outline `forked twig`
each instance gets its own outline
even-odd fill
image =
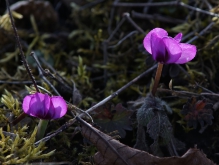
[[[82,113],[78,116],[80,117],[82,117],[88,113],[89,113],[96,109],[107,102],[115,97],[124,90],[136,82],[143,77],[151,72],[156,68],[157,68],[157,64],[156,64],[150,68],[146,71],[141,74],[125,85],[119,89],[115,92],[104,99],[87,110],[86,109],[86,113]],[[75,117],[74,119],[70,119],[68,122],[63,125],[52,134],[43,138],[35,143],[35,145],[37,145],[41,142],[43,141],[43,142],[47,141],[58,134],[59,133],[60,133],[76,122],[76,121]]]

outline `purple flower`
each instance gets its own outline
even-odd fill
[[[163,29],[159,28],[155,28],[148,33],[144,39],[143,43],[146,50],[151,54],[152,54],[153,59],[161,63],[165,64],[174,63],[178,64],[182,64],[186,63],[190,61],[195,57],[197,50],[196,51],[196,46],[189,44],[184,43],[180,43],[182,37],[182,33],[177,34],[174,38],[168,36],[168,32]]]
[[[29,115],[32,116],[42,119],[47,119],[47,120],[51,119],[55,119],[60,118],[66,114],[67,110],[67,105],[65,101],[62,97],[58,96],[54,96],[50,97],[48,94],[36,93],[35,94],[29,95],[24,98],[22,106],[24,112]]]

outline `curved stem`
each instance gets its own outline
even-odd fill
[[[49,120],[43,120],[41,118],[38,124],[37,132],[36,137],[36,141],[37,141],[43,138],[45,134],[45,133]]]
[[[157,90],[157,89],[160,79],[163,67],[163,64],[162,63],[158,63],[158,65],[155,77],[154,85],[152,91],[152,95],[155,96],[155,94]]]

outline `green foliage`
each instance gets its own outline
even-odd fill
[[[78,154],[78,157],[79,163],[84,164],[82,163],[87,164],[85,163],[91,164],[88,162],[92,162],[92,157],[96,152],[97,151],[95,146],[93,145],[91,145],[87,146],[83,145],[83,151]]]
[[[17,116],[21,114],[21,111],[19,102],[16,98],[15,100],[11,93],[6,90],[5,89],[5,94],[3,94],[1,98],[1,102],[7,107],[9,111],[7,112],[12,112],[13,114],[13,115]]]
[[[10,18],[8,13],[5,14],[1,16],[0,17],[0,27],[8,31],[12,30],[11,29],[11,23]],[[13,10],[12,15],[13,17],[17,19],[21,19],[24,17],[22,15],[14,11]]]
[[[48,158],[52,155],[54,154],[55,150],[49,152],[45,154],[41,153],[47,148],[44,145],[44,143],[41,143],[37,146],[34,145],[37,128],[35,128],[30,137],[22,137],[18,134],[15,134],[15,138],[14,139],[9,136],[5,136],[3,131],[1,127],[0,129],[0,149],[1,147],[0,156],[0,160],[2,163],[3,164],[16,164],[25,163],[38,159],[44,159]]]
[[[34,145],[37,128],[35,128],[32,132],[32,133],[28,130],[28,126],[26,125],[19,124],[19,126],[13,127],[9,127],[8,122],[8,115],[11,114],[11,116],[19,116],[21,113],[21,105],[19,101],[8,91],[5,88],[5,94],[2,95],[1,100],[1,101],[6,107],[0,109],[0,120],[2,125],[5,126],[7,125],[7,130],[9,131],[13,130],[13,133],[3,131],[2,126],[0,129],[0,160],[2,164],[16,164],[25,163],[39,159],[46,159],[50,157],[50,156],[54,154],[55,150],[53,150],[47,153],[43,153],[43,152],[46,148],[44,143],[41,143],[37,146]],[[29,133],[31,133],[31,136],[29,136]]]
[[[91,86],[90,82],[89,81],[89,76],[86,70],[86,65],[83,65],[83,60],[79,55],[78,60],[77,75],[75,75],[75,81],[79,83],[80,85],[84,85]]]

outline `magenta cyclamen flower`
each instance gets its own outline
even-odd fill
[[[182,33],[177,34],[174,38],[168,36],[168,32],[163,29],[159,28],[155,28],[148,33],[144,39],[143,43],[145,48],[153,57],[153,59],[161,63],[165,64],[174,63],[178,64],[182,64],[186,63],[190,61],[195,57],[197,50],[196,51],[196,46],[189,44],[184,43],[180,43],[182,37]]]
[[[22,107],[24,112],[29,115],[32,116],[42,119],[47,119],[45,120],[54,119],[60,118],[66,114],[67,110],[67,105],[65,101],[62,97],[58,96],[54,96],[50,97],[48,94],[36,93],[35,94],[29,95],[26,96],[23,101]]]

